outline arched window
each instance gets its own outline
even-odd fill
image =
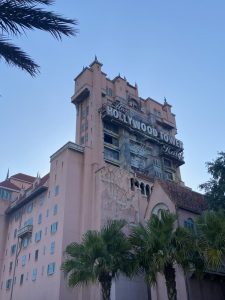
[[[152,214],[153,214],[157,215],[160,219],[161,215],[162,210],[170,212],[169,211],[169,209],[167,205],[163,203],[158,203],[157,206],[156,204],[152,210]]]
[[[140,184],[141,194],[145,195],[145,186],[143,182]]]
[[[135,180],[135,185],[138,189],[139,188],[139,184],[138,180]]]
[[[131,188],[131,190],[134,190],[135,189],[134,184],[134,179],[132,177],[130,180]]]
[[[148,184],[146,186],[146,196],[149,197],[150,195],[150,188]]]
[[[192,218],[188,218],[188,219],[184,221],[184,227],[190,229],[190,230],[194,230],[194,222]]]

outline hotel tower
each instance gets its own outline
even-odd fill
[[[0,300],[22,300],[26,299],[39,300],[101,300],[100,290],[97,285],[69,289],[60,267],[64,258],[63,253],[69,243],[81,240],[81,236],[89,229],[100,229],[108,219],[125,219],[130,227],[140,222],[144,223],[153,214],[160,214],[161,209],[177,213],[179,226],[194,227],[194,220],[206,207],[203,196],[187,187],[182,181],[179,167],[184,163],[182,142],[176,138],[177,131],[175,117],[168,102],[160,103],[151,98],[144,99],[139,96],[137,84],[133,85],[119,75],[112,80],[102,71],[102,64],[96,59],[75,78],[75,90],[71,100],[76,109],[76,141],[67,143],[55,152],[50,158],[50,172],[42,178],[19,173],[12,176],[7,176],[6,180],[0,183]],[[157,285],[148,290],[142,276],[130,280],[121,276],[112,286],[112,300],[166,300],[167,296],[164,277],[159,275],[157,279]],[[223,299],[223,287],[219,280],[211,280],[210,275],[199,283],[192,274],[186,275],[177,267],[176,272],[178,299],[189,300]],[[215,274],[214,278],[219,277],[223,274]]]

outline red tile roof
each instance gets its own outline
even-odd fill
[[[0,187],[3,187],[4,188],[13,190],[18,191],[20,190],[16,185],[12,183],[8,180],[6,180],[0,183]]]
[[[30,182],[28,183],[33,183],[36,178],[37,177],[35,177],[21,173],[18,173],[14,175],[9,178],[17,179],[21,181]]]
[[[167,181],[163,181],[159,180],[160,185],[177,207],[180,208],[198,213],[201,213],[202,211],[207,209],[207,204],[202,194],[195,192],[188,188],[180,185],[176,183]]]
[[[15,201],[14,200],[6,211],[6,213],[10,213],[12,211],[16,210],[17,208],[22,206],[28,202],[32,199],[38,194],[44,190],[47,189],[47,182],[49,178],[49,172],[48,174],[41,178],[39,182],[33,186],[33,185],[24,192],[24,196],[20,194]]]

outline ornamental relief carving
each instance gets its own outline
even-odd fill
[[[129,223],[137,223],[139,220],[139,212],[138,195],[131,191],[130,186],[130,173],[116,167],[112,166],[106,166],[102,171],[100,181],[101,179],[102,191],[101,195],[102,201],[102,209],[103,213],[102,218],[102,222],[104,222],[108,219],[125,219]]]

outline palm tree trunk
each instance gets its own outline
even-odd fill
[[[112,284],[111,280],[104,280],[106,281],[102,281],[101,283],[102,299],[105,300],[110,300],[111,284]]]
[[[167,264],[164,268],[164,274],[166,282],[167,291],[168,297],[169,300],[177,300],[176,279],[175,281],[175,270],[172,264]]]

